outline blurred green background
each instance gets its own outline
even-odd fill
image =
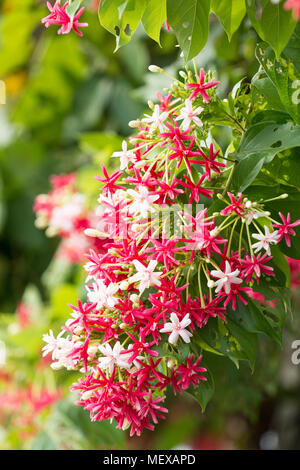
[[[45,361],[41,361],[42,335],[52,327],[55,333],[69,315],[67,304],[74,303],[83,290],[84,273],[81,266],[71,265],[55,256],[60,240],[48,237],[34,226],[33,206],[35,197],[50,190],[49,176],[53,174],[76,172],[78,190],[86,195],[92,208],[97,199],[98,187],[94,177],[99,171],[99,163],[111,164],[110,155],[120,148],[123,137],[130,135],[129,121],[138,118],[147,108],[147,100],[156,100],[156,93],[169,84],[165,77],[148,72],[148,65],[156,64],[174,73],[184,64],[171,31],[162,30],[162,48],[145,36],[143,30],[137,30],[131,43],[114,54],[115,38],[100,27],[93,2],[87,2],[83,20],[89,23],[82,39],[73,33],[67,36],[57,36],[55,26],[45,30],[40,19],[48,14],[43,0],[9,0],[0,2],[0,77],[6,88],[6,103],[0,106],[0,338],[6,349],[6,364],[0,367],[0,449],[117,449],[132,448],[165,449],[190,447],[200,449],[260,448],[300,448],[299,372],[290,362],[290,344],[300,326],[291,321],[286,334],[286,345],[282,350],[265,339],[261,341],[261,351],[254,375],[247,367],[236,368],[218,359],[214,365],[219,371],[215,397],[203,415],[197,404],[186,397],[168,397],[169,418],[157,426],[155,433],[145,432],[141,438],[131,438],[107,423],[91,423],[87,412],[73,405],[68,389],[77,376],[73,373],[53,372]],[[242,78],[251,78],[258,68],[254,55],[257,36],[245,21],[229,43],[220,25],[211,18],[211,30],[209,42],[197,58],[197,63],[206,69],[212,69],[221,82],[219,93],[223,95]],[[54,394],[59,390],[59,394],[48,407],[33,400],[46,388]],[[22,318],[26,306],[29,321],[24,325]],[[220,131],[220,139],[227,140],[226,132]]]

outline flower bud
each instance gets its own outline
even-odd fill
[[[130,426],[130,423],[127,419],[126,417],[123,422],[122,429],[123,431],[127,430]]]
[[[90,346],[89,345],[87,352],[89,356],[94,356],[98,351],[98,346],[94,345]]]
[[[129,127],[134,128],[138,128],[140,124],[140,121],[138,120],[133,120],[128,123]]]
[[[47,227],[48,222],[46,217],[42,216],[38,216],[36,220],[35,221],[35,226],[39,229],[43,229]]]
[[[208,288],[213,288],[215,286],[215,282],[212,280],[208,280],[207,284]]]
[[[129,285],[128,281],[124,280],[119,284],[120,291],[121,290],[123,291],[128,289]]]
[[[48,227],[45,233],[46,233],[47,236],[51,238],[51,237],[55,237],[57,234],[57,230],[52,227]]]
[[[162,73],[163,71],[163,69],[155,65],[150,65],[148,68],[149,71],[153,73]]]
[[[168,368],[172,368],[175,364],[175,363],[174,359],[170,359],[169,361],[168,359],[167,366]]]
[[[54,370],[60,370],[64,368],[64,366],[58,362],[55,362],[51,364],[51,368]]]

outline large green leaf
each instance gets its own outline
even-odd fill
[[[299,21],[294,31],[293,35],[292,35],[288,44],[284,51],[284,54],[290,58],[299,72],[300,72],[300,24]]]
[[[267,75],[264,70],[259,70],[252,79],[252,83],[254,87],[258,90],[260,94],[262,94],[267,101],[270,107],[275,110],[284,110],[286,109],[284,105],[281,100],[277,90],[271,79]]]
[[[257,46],[256,55],[264,71],[276,89],[283,107],[277,108],[278,109],[285,109],[297,123],[300,123],[300,101],[299,97],[300,83],[300,75],[291,61],[287,58],[282,57],[277,60],[274,53],[270,47],[263,43],[262,43]]]
[[[204,412],[208,403],[214,394],[215,388],[213,377],[211,373],[207,370],[208,371],[204,374],[207,378],[207,381],[201,381],[196,388],[190,387],[188,391],[188,393],[196,399],[200,405],[203,412]]]
[[[263,333],[279,343],[281,342],[281,333],[278,327],[279,325],[271,320],[268,316],[264,314],[263,309],[259,302],[247,299],[248,304],[245,306],[239,299],[238,301],[236,310],[230,312],[230,318],[236,322],[241,328],[251,333]],[[277,296],[274,292],[274,298]]]
[[[142,19],[142,23],[147,34],[158,43],[160,44],[160,34],[161,28],[167,17],[166,4],[167,6],[167,0],[147,0],[147,4]]]
[[[227,34],[229,41],[234,33],[238,28],[241,22],[245,15],[246,11],[245,0],[211,0],[211,9],[215,14],[218,18]]]
[[[296,22],[293,18],[291,11],[286,11],[283,7],[282,1],[278,4],[273,3],[269,0],[263,0],[259,2],[256,0],[246,0],[247,12],[252,24],[262,39],[270,44],[274,50],[278,58],[287,44],[291,36],[296,25]]]
[[[184,54],[185,60],[190,60],[198,54],[207,42],[209,29],[210,0],[189,0],[188,4],[186,0],[167,0],[167,17],[169,25],[173,28],[180,46]]]
[[[116,51],[131,40],[133,34],[141,20],[146,6],[146,0],[101,0],[99,8],[99,19],[102,26],[116,36]]]
[[[198,334],[194,332],[196,342],[200,347],[209,352],[214,354],[227,356],[229,358],[237,365],[240,360],[250,361],[249,362],[252,368],[253,367],[256,355],[257,342],[256,335],[242,327],[233,319],[227,318],[226,323],[211,318],[208,325],[200,330]]]
[[[254,180],[260,171],[264,163],[270,163],[276,154],[289,148],[300,146],[300,126],[290,122],[283,124],[278,124],[265,122],[261,122],[250,127],[243,137],[236,158],[240,161],[234,171],[232,183],[235,188],[242,191],[248,187]]]

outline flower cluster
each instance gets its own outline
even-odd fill
[[[46,387],[35,387],[31,384],[24,387],[20,387],[14,377],[10,374],[1,372],[0,377],[0,390],[3,386],[4,390],[0,392],[0,421],[6,428],[8,421],[14,428],[14,432],[23,440],[30,439],[37,435],[40,430],[40,426],[39,419],[46,409],[62,398],[62,390],[51,390]]]
[[[101,251],[101,241],[87,237],[84,233],[84,229],[92,226],[95,220],[95,216],[94,211],[89,210],[85,196],[79,192],[76,186],[76,174],[59,175],[55,175],[51,177],[52,190],[47,194],[42,194],[36,197],[34,206],[34,210],[37,216],[35,225],[39,228],[45,228],[48,237],[59,236],[62,240],[59,247],[58,256],[62,257],[72,264],[82,262],[85,254],[89,249],[94,247]]]
[[[115,420],[119,428],[130,429],[130,434],[141,434],[143,428],[153,429],[159,418],[163,418],[167,410],[162,404],[167,386],[171,386],[176,393],[202,386],[207,377],[205,368],[201,366],[202,352],[193,341],[195,331],[205,327],[212,317],[225,321],[229,308],[235,310],[239,301],[246,305],[248,296],[254,296],[261,279],[274,277],[271,247],[283,239],[290,245],[290,238],[300,221],[294,222],[280,213],[280,220],[274,220],[264,206],[265,200],[252,201],[242,194],[234,194],[228,190],[235,162],[224,156],[210,136],[206,116],[216,99],[215,87],[220,83],[202,69],[194,74],[188,69],[179,74],[184,80],[175,80],[165,97],[158,93],[158,104],[149,103],[151,112],[140,119],[129,124],[138,131],[112,157],[120,159],[120,169],[110,175],[103,164],[101,176],[97,177],[101,184],[97,227],[85,231],[88,235],[101,240],[106,236],[105,253],[91,249],[85,267],[87,272],[86,301],[72,307],[73,312],[56,339],[52,332],[45,336],[44,354],[51,354],[55,370],[62,367],[80,370],[84,376],[71,388],[80,394],[78,404],[89,410],[93,421]],[[159,67],[151,66],[150,71],[163,73]]]

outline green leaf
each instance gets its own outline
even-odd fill
[[[275,86],[270,79],[262,69],[252,78],[252,83],[255,88],[265,97],[269,105],[272,109],[285,111],[285,107],[281,100],[277,90]]]
[[[102,26],[116,36],[116,47],[115,51],[130,41],[133,35],[142,18],[146,5],[146,0],[101,0],[99,8],[99,19]]]
[[[263,0],[259,3],[255,0],[246,0],[247,12],[253,26],[262,39],[270,44],[274,50],[278,58],[287,44],[291,36],[296,25],[296,22],[293,18],[291,11],[286,11],[283,7],[282,2],[275,4],[268,0]]]
[[[238,367],[238,361],[242,360],[249,361],[251,367],[253,367],[256,354],[257,342],[256,336],[242,328],[240,326],[237,322],[227,318],[226,323],[211,318],[209,324],[200,330],[198,335],[197,333],[195,339],[196,344],[200,346],[205,350],[217,355],[224,355],[231,359]]]
[[[261,122],[250,127],[245,134],[242,140],[237,154],[235,155],[239,162],[233,174],[232,182],[234,187],[242,191],[248,187],[259,173],[264,163],[268,163],[272,161],[276,154],[289,148],[300,146],[300,126],[292,123],[281,124],[277,124],[265,122]]]
[[[186,61],[190,60],[198,54],[207,42],[209,30],[210,0],[190,0],[187,5],[186,0],[167,0],[167,17],[169,25],[172,27],[175,33],[179,44],[183,52]]]
[[[229,41],[232,36],[239,26],[246,13],[246,6],[244,0],[211,0],[211,9],[218,18],[227,34]]]
[[[300,101],[299,97],[300,83],[300,75],[292,63],[288,58],[282,57],[276,60],[274,52],[266,44],[262,43],[257,46],[256,55],[265,73],[269,78],[276,89],[282,104],[282,106],[276,109],[285,109],[297,123],[300,123]]]
[[[232,360],[235,359],[238,361],[241,360],[248,360],[253,370],[255,361],[257,348],[257,337],[249,332],[231,319],[227,317],[226,325],[232,337],[236,343],[236,351],[230,353],[229,356]]]
[[[190,395],[200,404],[202,411],[203,412],[204,412],[208,403],[214,394],[215,388],[215,386],[212,374],[207,370],[208,371],[204,374],[206,378],[207,376],[207,381],[202,381],[198,384],[196,388],[191,388],[186,392]]]
[[[251,154],[242,159],[238,164],[234,171],[233,176],[232,183],[234,187],[242,191],[247,188],[259,173],[262,168],[264,163],[264,159],[260,153],[255,154]]]
[[[284,51],[284,54],[291,59],[298,71],[299,73],[300,71],[300,23],[298,22],[293,34],[291,37],[289,42],[287,46]]]
[[[243,329],[251,333],[263,333],[277,342],[281,343],[281,334],[276,323],[271,321],[271,319],[263,313],[263,309],[259,303],[250,299],[247,299],[248,304],[245,306],[239,299],[237,303],[237,307],[235,311],[231,310],[230,314],[230,318]],[[274,292],[274,298],[277,296]]]
[[[147,34],[160,45],[160,36],[161,28],[167,17],[167,9],[166,11],[167,0],[147,0],[147,4],[142,19],[142,23]]]

